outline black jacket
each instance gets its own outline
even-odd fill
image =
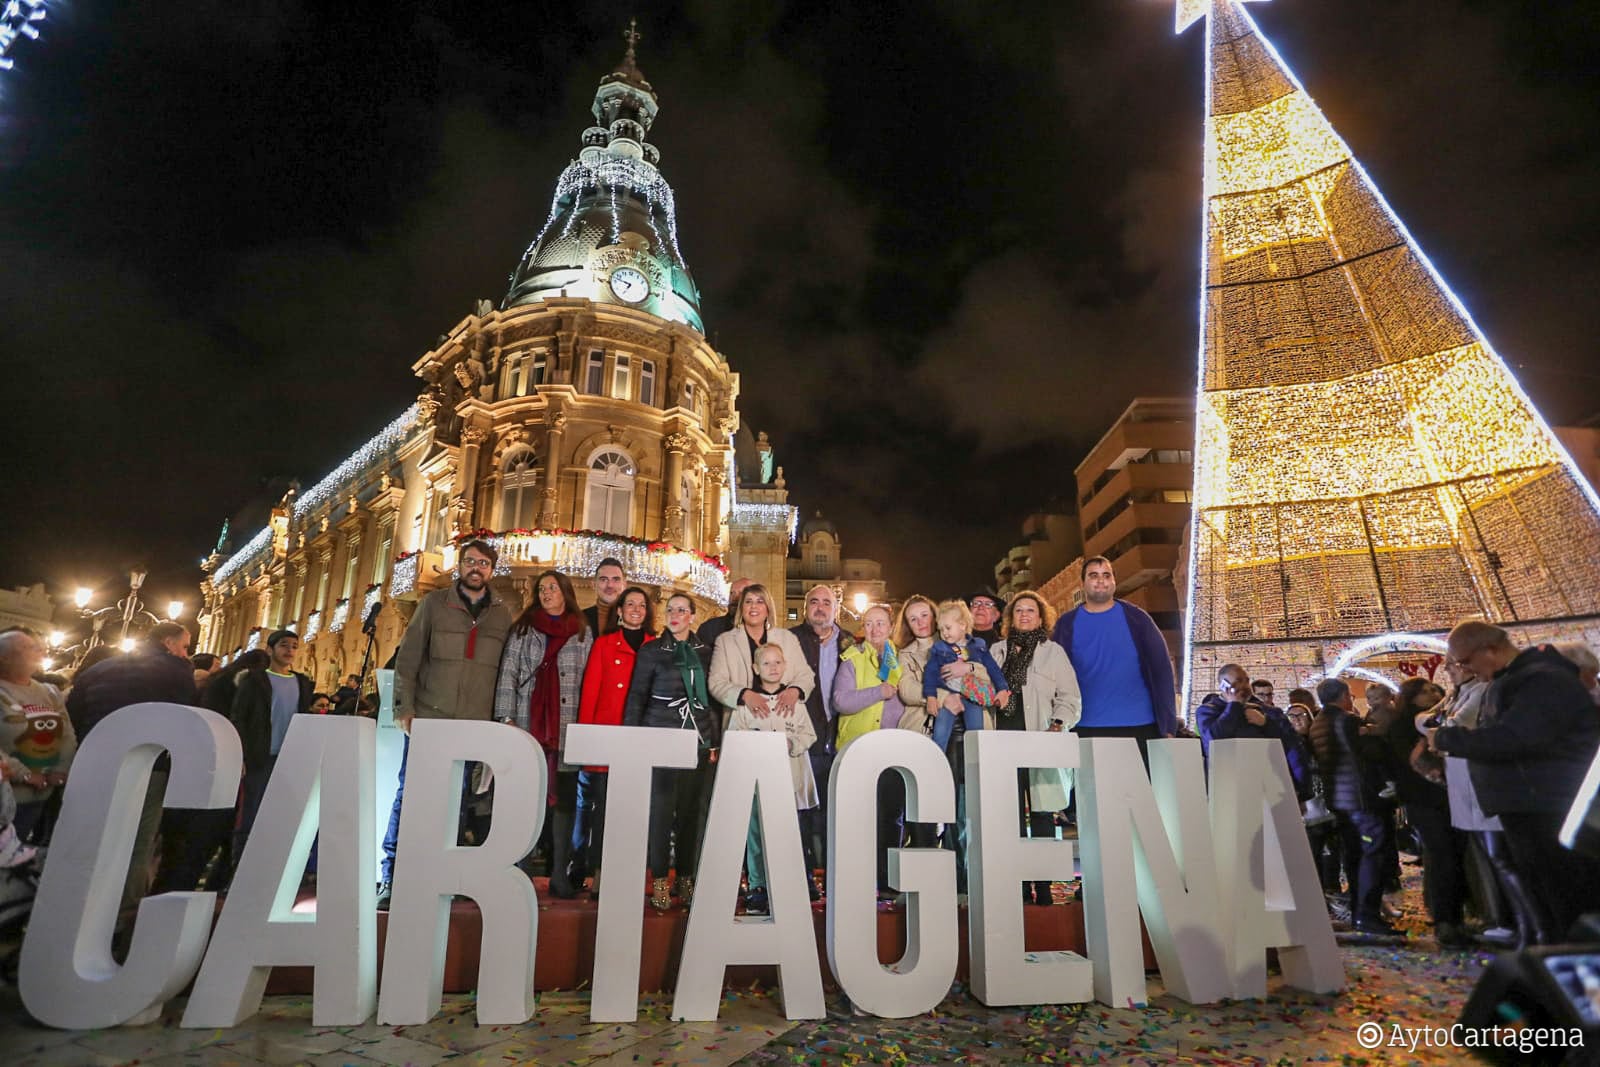
[[[163,650],[107,658],[84,671],[75,678],[66,700],[68,713],[80,744],[94,726],[113,712],[127,705],[145,702],[168,702],[191,706],[198,705],[198,695],[194,680],[194,669],[188,660],[170,654]]]
[[[247,772],[265,769],[271,756],[272,710],[271,684],[264,670],[247,670],[237,677],[235,694],[228,714],[240,736],[244,767]],[[296,714],[309,711],[314,692],[314,684],[308,676],[295,671],[294,676],[299,684],[299,701]]]
[[[1600,745],[1600,715],[1578,677],[1576,666],[1546,645],[1524,650],[1496,676],[1485,698],[1485,711],[1494,713],[1475,729],[1441,727],[1435,740],[1440,751],[1468,759],[1470,776],[1485,814],[1567,812]]]
[[[1415,728],[1415,713],[1398,709],[1389,719],[1381,734],[1385,745],[1389,778],[1395,783],[1398,800],[1409,808],[1422,806],[1448,811],[1448,795],[1443,784],[1433,782],[1414,771],[1409,758],[1416,745],[1422,738]]]
[[[669,633],[655,640],[647,642],[638,650],[623,715],[623,725],[677,729],[689,727],[683,717],[687,693],[682,674],[675,661],[678,640]],[[700,737],[702,748],[715,748],[719,745],[721,720],[712,708],[708,707],[693,714],[692,722]],[[687,639],[700,661],[705,678],[709,677],[711,649],[692,633]]]
[[[817,739],[809,750],[814,755],[832,754],[835,750],[836,724],[829,720],[824,700],[822,673],[820,668],[821,640],[808,623],[789,628],[802,648],[808,664],[816,676],[817,683],[805,702]],[[853,636],[841,627],[837,627],[838,633],[836,648],[839,659],[855,644]]]
[[[1339,707],[1325,706],[1311,725],[1310,738],[1318,769],[1322,776],[1327,803],[1333,810],[1348,812],[1369,810],[1378,807],[1382,773],[1386,752],[1381,737],[1361,734],[1359,719]]]

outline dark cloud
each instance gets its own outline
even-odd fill
[[[625,12],[615,6],[490,3],[452,7],[401,0],[376,20],[363,10],[277,3],[71,6],[0,78],[0,346],[13,387],[11,431],[20,445],[0,559],[5,581],[110,582],[123,563],[142,557],[173,590],[184,589],[224,514],[251,526],[284,477],[318,478],[416,394],[408,366],[482,297],[499,298],[508,272],[545,217],[555,177],[575,152],[596,81],[619,57]],[[1081,0],[1058,12],[1020,4],[729,5],[693,0],[647,14],[640,62],[663,98],[655,138],[677,195],[682,245],[704,293],[707,329],[741,375],[745,422],[773,434],[796,504],[838,520],[848,553],[884,559],[895,588],[947,591],[982,582],[1028,511],[1068,492],[1074,463],[1135,394],[1191,391],[1197,342],[1201,30],[1173,37],[1171,0]],[[1594,363],[1597,201],[1600,16],[1588,5],[1507,5],[1468,0],[1280,0],[1250,7],[1457,291],[1554,421],[1582,420],[1600,408]]]

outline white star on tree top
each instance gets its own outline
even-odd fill
[[[1175,15],[1175,33],[1181,33],[1199,19],[1209,16],[1213,7],[1219,3],[1250,2],[1258,2],[1258,0],[1177,0]]]

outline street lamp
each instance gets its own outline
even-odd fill
[[[65,640],[65,635],[63,631],[57,629],[49,631],[48,638],[48,643],[51,648],[59,648]]]
[[[171,600],[167,606],[167,616],[169,620],[175,621],[183,616],[185,609],[184,601],[179,600]]]
[[[119,643],[121,651],[125,653],[130,653],[135,649],[136,645],[135,639],[131,637],[122,637]]]
[[[86,587],[78,587],[74,593],[74,602],[79,609],[86,608],[92,596],[92,590]]]
[[[852,601],[855,611],[858,616],[863,614],[870,605],[870,597],[864,592],[858,592],[853,595]]]

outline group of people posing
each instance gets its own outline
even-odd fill
[[[1279,739],[1305,811],[1305,824],[1334,919],[1364,934],[1397,935],[1385,894],[1400,889],[1400,841],[1407,831],[1423,867],[1424,901],[1440,947],[1469,948],[1477,942],[1463,921],[1469,903],[1483,925],[1478,936],[1490,943],[1519,945],[1562,942],[1582,913],[1600,906],[1600,861],[1563,847],[1558,833],[1600,745],[1600,660],[1584,645],[1516,647],[1502,628],[1472,620],[1453,628],[1442,663],[1449,690],[1431,677],[1409,677],[1396,690],[1375,681],[1365,685],[1366,716],[1358,715],[1351,686],[1341,678],[1324,679],[1312,692],[1294,688],[1284,709],[1274,706],[1272,683],[1250,677],[1239,664],[1227,664],[1195,715],[1203,746],[1230,736]]]
[[[467,541],[460,547],[458,580],[421,598],[395,657],[395,720],[405,730],[415,718],[494,719],[530,732],[550,760],[547,857],[551,895],[570,898],[598,879],[606,800],[606,769],[571,765],[563,759],[566,729],[574,722],[694,731],[700,755],[695,768],[656,770],[648,816],[650,903],[660,910],[690,900],[722,737],[731,729],[782,732],[790,755],[794,800],[809,872],[826,864],[827,786],[834,758],[857,738],[876,729],[925,731],[948,753],[960,784],[962,738],[971,730],[1075,730],[1082,736],[1126,736],[1144,742],[1177,732],[1173,677],[1167,647],[1148,613],[1116,598],[1112,564],[1093,558],[1084,567],[1086,602],[1058,620],[1041,596],[1021,592],[1008,603],[987,592],[943,603],[914,594],[895,611],[876,605],[861,613],[859,637],[840,627],[837,594],[826,584],[807,591],[803,622],[784,628],[779,597],[744,578],[732,582],[727,614],[699,621],[689,595],[669,595],[658,634],[652,591],[629,585],[620,561],[604,559],[592,575],[597,603],[580,611],[570,577],[554,570],[539,574],[527,608],[514,608],[490,583],[497,551],[485,541]],[[902,778],[890,772],[879,780],[877,881],[881,897],[890,898],[887,851],[907,842],[930,846],[942,833],[935,825],[907,824]],[[1052,837],[1071,794],[1066,770],[1032,769],[1017,777],[1023,831]],[[464,781],[462,841],[479,840],[493,814],[490,776],[470,767]],[[745,911],[759,915],[768,908],[763,842],[753,813],[746,843]],[[393,875],[406,765],[404,756],[384,850],[379,899],[385,905]],[[942,831],[949,846],[965,852],[964,816]],[[1051,903],[1049,883],[1023,887],[1030,902]]]

